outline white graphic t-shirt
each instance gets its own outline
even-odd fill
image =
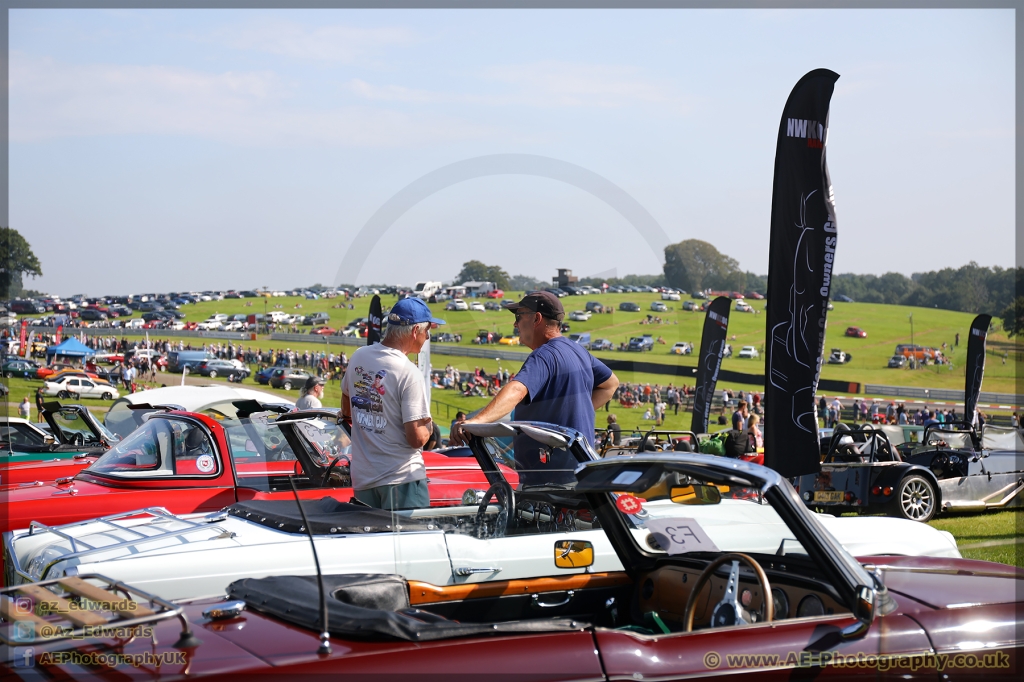
[[[353,487],[357,490],[404,483],[427,478],[421,449],[410,447],[406,441],[404,423],[430,417],[422,376],[415,365],[400,351],[376,343],[353,352],[342,386],[343,392],[350,397],[352,412],[352,442],[351,475]]]

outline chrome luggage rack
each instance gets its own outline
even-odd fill
[[[56,558],[47,564],[37,578],[44,579],[55,564],[101,552],[134,546],[211,528],[211,524],[226,520],[227,514],[223,512],[214,512],[195,520],[184,519],[171,513],[166,508],[156,507],[119,513],[52,527],[37,521],[32,521],[26,534],[17,536],[6,532],[4,552],[8,570],[8,584],[13,583],[14,574],[30,582],[37,580],[22,567],[14,549],[14,543],[17,539],[51,533],[69,542],[72,552]],[[100,534],[108,530],[129,534],[133,537],[98,546],[92,545],[70,534],[71,529],[99,524],[107,527],[91,530],[89,534]],[[145,517],[152,517],[158,522],[177,522],[185,527],[166,530],[152,534],[141,533],[130,526],[120,525],[113,522],[119,519]],[[224,537],[233,535],[221,529]]]
[[[82,638],[109,637],[120,639],[135,639],[138,626],[177,617],[181,625],[181,633],[174,647],[193,647],[199,644],[180,606],[154,595],[98,574],[88,574],[54,579],[0,589],[0,642],[9,646],[22,647]]]

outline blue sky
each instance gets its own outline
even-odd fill
[[[616,184],[653,215],[671,241],[702,238],[759,274],[766,272],[776,131],[784,102],[800,75],[823,66],[841,74],[832,100],[828,154],[840,232],[838,272],[915,272],[965,264],[1014,266],[1014,10],[379,10],[251,11],[229,10],[10,10],[10,224],[24,234],[41,260],[45,276],[25,282],[29,287],[66,295],[331,283],[357,232],[386,201],[415,179],[451,163],[491,154],[533,154],[575,164]],[[345,281],[411,283],[420,279],[450,280],[470,258],[545,279],[564,266],[578,274],[659,272],[662,254],[601,198],[554,179],[523,174],[468,179],[426,197],[400,216]],[[118,257],[95,258],[87,278],[68,258],[67,244]]]

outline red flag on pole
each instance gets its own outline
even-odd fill
[[[20,341],[20,354],[24,357],[28,357],[27,331],[28,323],[28,319],[21,320]]]
[[[61,343],[62,337],[63,325],[58,325],[55,336],[55,345],[59,345]]]

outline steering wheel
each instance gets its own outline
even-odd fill
[[[475,517],[476,534],[479,539],[504,537],[508,524],[510,510],[514,508],[514,494],[510,486],[506,482],[491,484],[484,494]],[[502,507],[495,519],[489,535],[487,533],[485,520],[488,504],[492,496],[496,497],[498,504]]]
[[[332,460],[327,468],[323,477],[321,481],[320,487],[326,487],[333,469],[344,459],[347,460],[344,456],[337,456]]]
[[[690,592],[684,612],[685,632],[692,632],[697,600],[702,589],[716,569],[728,562],[732,562],[724,594],[721,601],[715,606],[711,619],[711,627],[753,623],[750,613],[739,603],[739,562],[745,563],[753,569],[762,590],[765,618],[763,622],[771,622],[774,618],[774,600],[769,582],[766,574],[758,562],[748,555],[740,553],[729,553],[721,556],[713,561],[703,570]]]

